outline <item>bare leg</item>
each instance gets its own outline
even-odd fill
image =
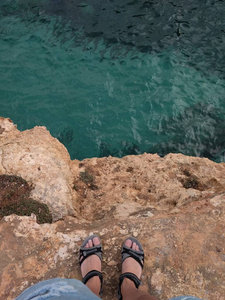
[[[121,291],[123,299],[124,300],[158,300],[153,296],[152,296],[147,293],[136,288],[134,282],[129,279],[125,278],[121,286]],[[138,262],[134,259],[130,257],[126,259],[125,260],[122,265],[122,274],[128,272],[134,273],[138,278],[140,278],[142,273],[142,269]],[[128,239],[125,243],[125,245],[135,250],[139,250],[139,246],[135,243]]]
[[[84,278],[87,273],[92,270],[96,270],[101,272],[101,262],[98,256],[96,255],[92,255],[88,257],[87,257],[83,263],[81,265],[81,269],[82,277]],[[86,286],[95,294],[99,297],[100,290],[101,284],[100,280],[98,276],[94,276],[87,281]],[[93,247],[93,243],[94,245],[99,245],[100,243],[99,239],[96,236],[93,240],[93,242],[90,239],[88,242],[85,247],[90,248],[88,247]]]

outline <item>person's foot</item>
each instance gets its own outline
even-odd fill
[[[129,257],[125,259],[122,264],[122,274],[127,272],[135,274],[139,279],[141,278],[142,270],[141,266],[140,265],[134,258],[130,257]],[[128,289],[136,287],[133,281],[127,278],[124,278],[124,279],[121,286],[121,290],[122,294]],[[139,246],[134,242],[129,239],[127,239],[124,244],[126,246],[136,251],[140,251]]]
[[[144,260],[144,251],[140,243],[137,239],[130,237],[124,243],[122,251],[122,273],[120,276],[120,280],[122,280],[122,284],[119,287],[119,291],[118,293],[119,299],[129,300],[132,299],[140,299],[157,300],[156,298],[145,291],[137,289],[141,283],[140,281],[142,273],[143,266]],[[132,277],[132,280],[124,276]],[[131,251],[126,248],[130,248],[134,251]],[[126,274],[123,276],[124,273],[132,273],[130,274]],[[136,259],[131,256],[134,255]]]
[[[101,272],[101,261],[99,257],[97,255],[93,254],[94,255],[91,255],[84,260],[81,265],[81,273],[83,278],[85,277],[87,273],[93,270],[97,270],[97,271]],[[99,296],[101,286],[101,282],[99,276],[94,276],[88,280],[86,284],[92,292]],[[90,248],[96,245],[100,245],[100,241],[98,237],[94,237],[93,240],[88,240],[86,245],[84,247],[86,248]],[[81,255],[80,262],[83,258]]]

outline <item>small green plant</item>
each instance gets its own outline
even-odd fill
[[[196,177],[192,175],[192,176],[189,177],[184,180],[183,181],[182,183],[185,188],[188,189],[190,188],[197,189],[199,188],[199,180],[196,178],[198,177]]]
[[[44,223],[52,223],[52,216],[49,210],[47,205],[39,202],[33,199],[29,198],[30,199],[21,199],[18,202],[7,205],[2,208],[0,208],[0,219],[5,216],[12,215],[10,214],[15,214],[21,216],[30,216],[32,212],[33,213],[35,214],[37,218],[37,222],[41,224]]]
[[[191,177],[191,174],[189,170],[185,169],[184,168],[183,173],[184,175],[189,177],[190,175]]]
[[[80,172],[80,180],[81,180],[87,185],[88,185],[89,188],[93,190],[97,190],[98,188],[97,184],[96,186],[94,182],[94,177],[85,170],[85,172]]]
[[[89,185],[93,183],[94,181],[94,180],[93,176],[86,171],[84,172],[80,172],[80,180],[81,180],[86,184],[88,185],[89,183]]]
[[[20,216],[30,216],[32,212],[36,215],[38,223],[52,223],[52,216],[49,210],[47,205],[39,202],[31,198],[30,199],[30,194],[32,187],[22,178],[18,176],[10,175],[0,175],[0,219],[4,217],[12,214],[16,214]]]
[[[78,189],[76,185],[74,183],[73,188],[75,191],[78,191]]]
[[[186,177],[187,178],[183,178],[179,181],[182,183],[183,187],[187,189],[191,188],[196,189],[200,189],[200,184],[199,180],[195,175],[191,174],[191,172],[187,169],[183,169],[183,173]]]

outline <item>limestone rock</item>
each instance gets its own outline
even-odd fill
[[[184,294],[193,295],[203,299],[222,300],[225,294],[225,181],[225,163],[218,164],[203,158],[189,157],[179,154],[170,154],[163,158],[155,154],[145,154],[137,156],[128,156],[120,159],[111,157],[86,159],[82,161],[71,161],[66,150],[43,126],[21,132],[8,120],[0,118],[0,173],[18,175],[34,184],[33,197],[47,204],[52,211],[56,222],[49,224],[37,224],[35,216],[21,217],[14,215],[4,217],[0,222],[0,299],[8,300],[14,298],[29,286],[42,280],[55,277],[76,278],[81,279],[80,269],[78,260],[79,248],[84,238],[93,233],[100,235],[104,247],[103,263],[104,289],[103,300],[116,299],[118,280],[121,269],[120,259],[122,242],[131,235],[135,236],[142,242],[145,252],[145,264],[142,278],[143,284],[142,288],[163,300]],[[63,216],[65,219],[56,221]],[[75,216],[68,216],[75,212]]]
[[[205,158],[189,157],[179,154],[169,154],[163,158],[160,157],[156,154],[144,154],[136,156],[127,156],[120,159],[112,157],[86,159],[81,162],[76,160],[71,163],[72,165],[74,177],[74,184],[78,195],[77,201],[80,206],[80,215],[86,219],[100,219],[112,217],[120,219],[132,216],[140,217],[147,214],[150,218],[154,215],[156,211],[170,211],[175,209],[184,208],[189,204],[202,199],[209,198],[224,192],[225,188],[225,163],[217,164]],[[83,182],[80,176],[81,173],[85,173],[93,181],[88,183]]]
[[[20,176],[34,186],[34,188],[31,195],[34,199],[47,204],[55,220],[59,219],[67,215],[73,215],[75,212],[72,205],[72,176],[69,165],[70,165],[70,157],[65,147],[56,139],[52,137],[45,127],[36,127],[33,129],[21,132],[16,130],[9,119],[0,119],[0,126],[2,133],[0,136],[0,170],[1,174],[16,175]]]

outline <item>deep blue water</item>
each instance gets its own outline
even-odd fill
[[[114,1],[38,0],[1,0],[0,5],[0,116],[10,117],[21,131],[39,125],[43,125],[66,146],[72,158],[82,159],[87,157],[112,155],[120,157],[129,154],[139,154],[144,152],[157,153],[164,155],[170,152],[179,152],[190,155],[207,157],[218,162],[225,160],[225,1],[221,0],[199,1],[131,1]]]

